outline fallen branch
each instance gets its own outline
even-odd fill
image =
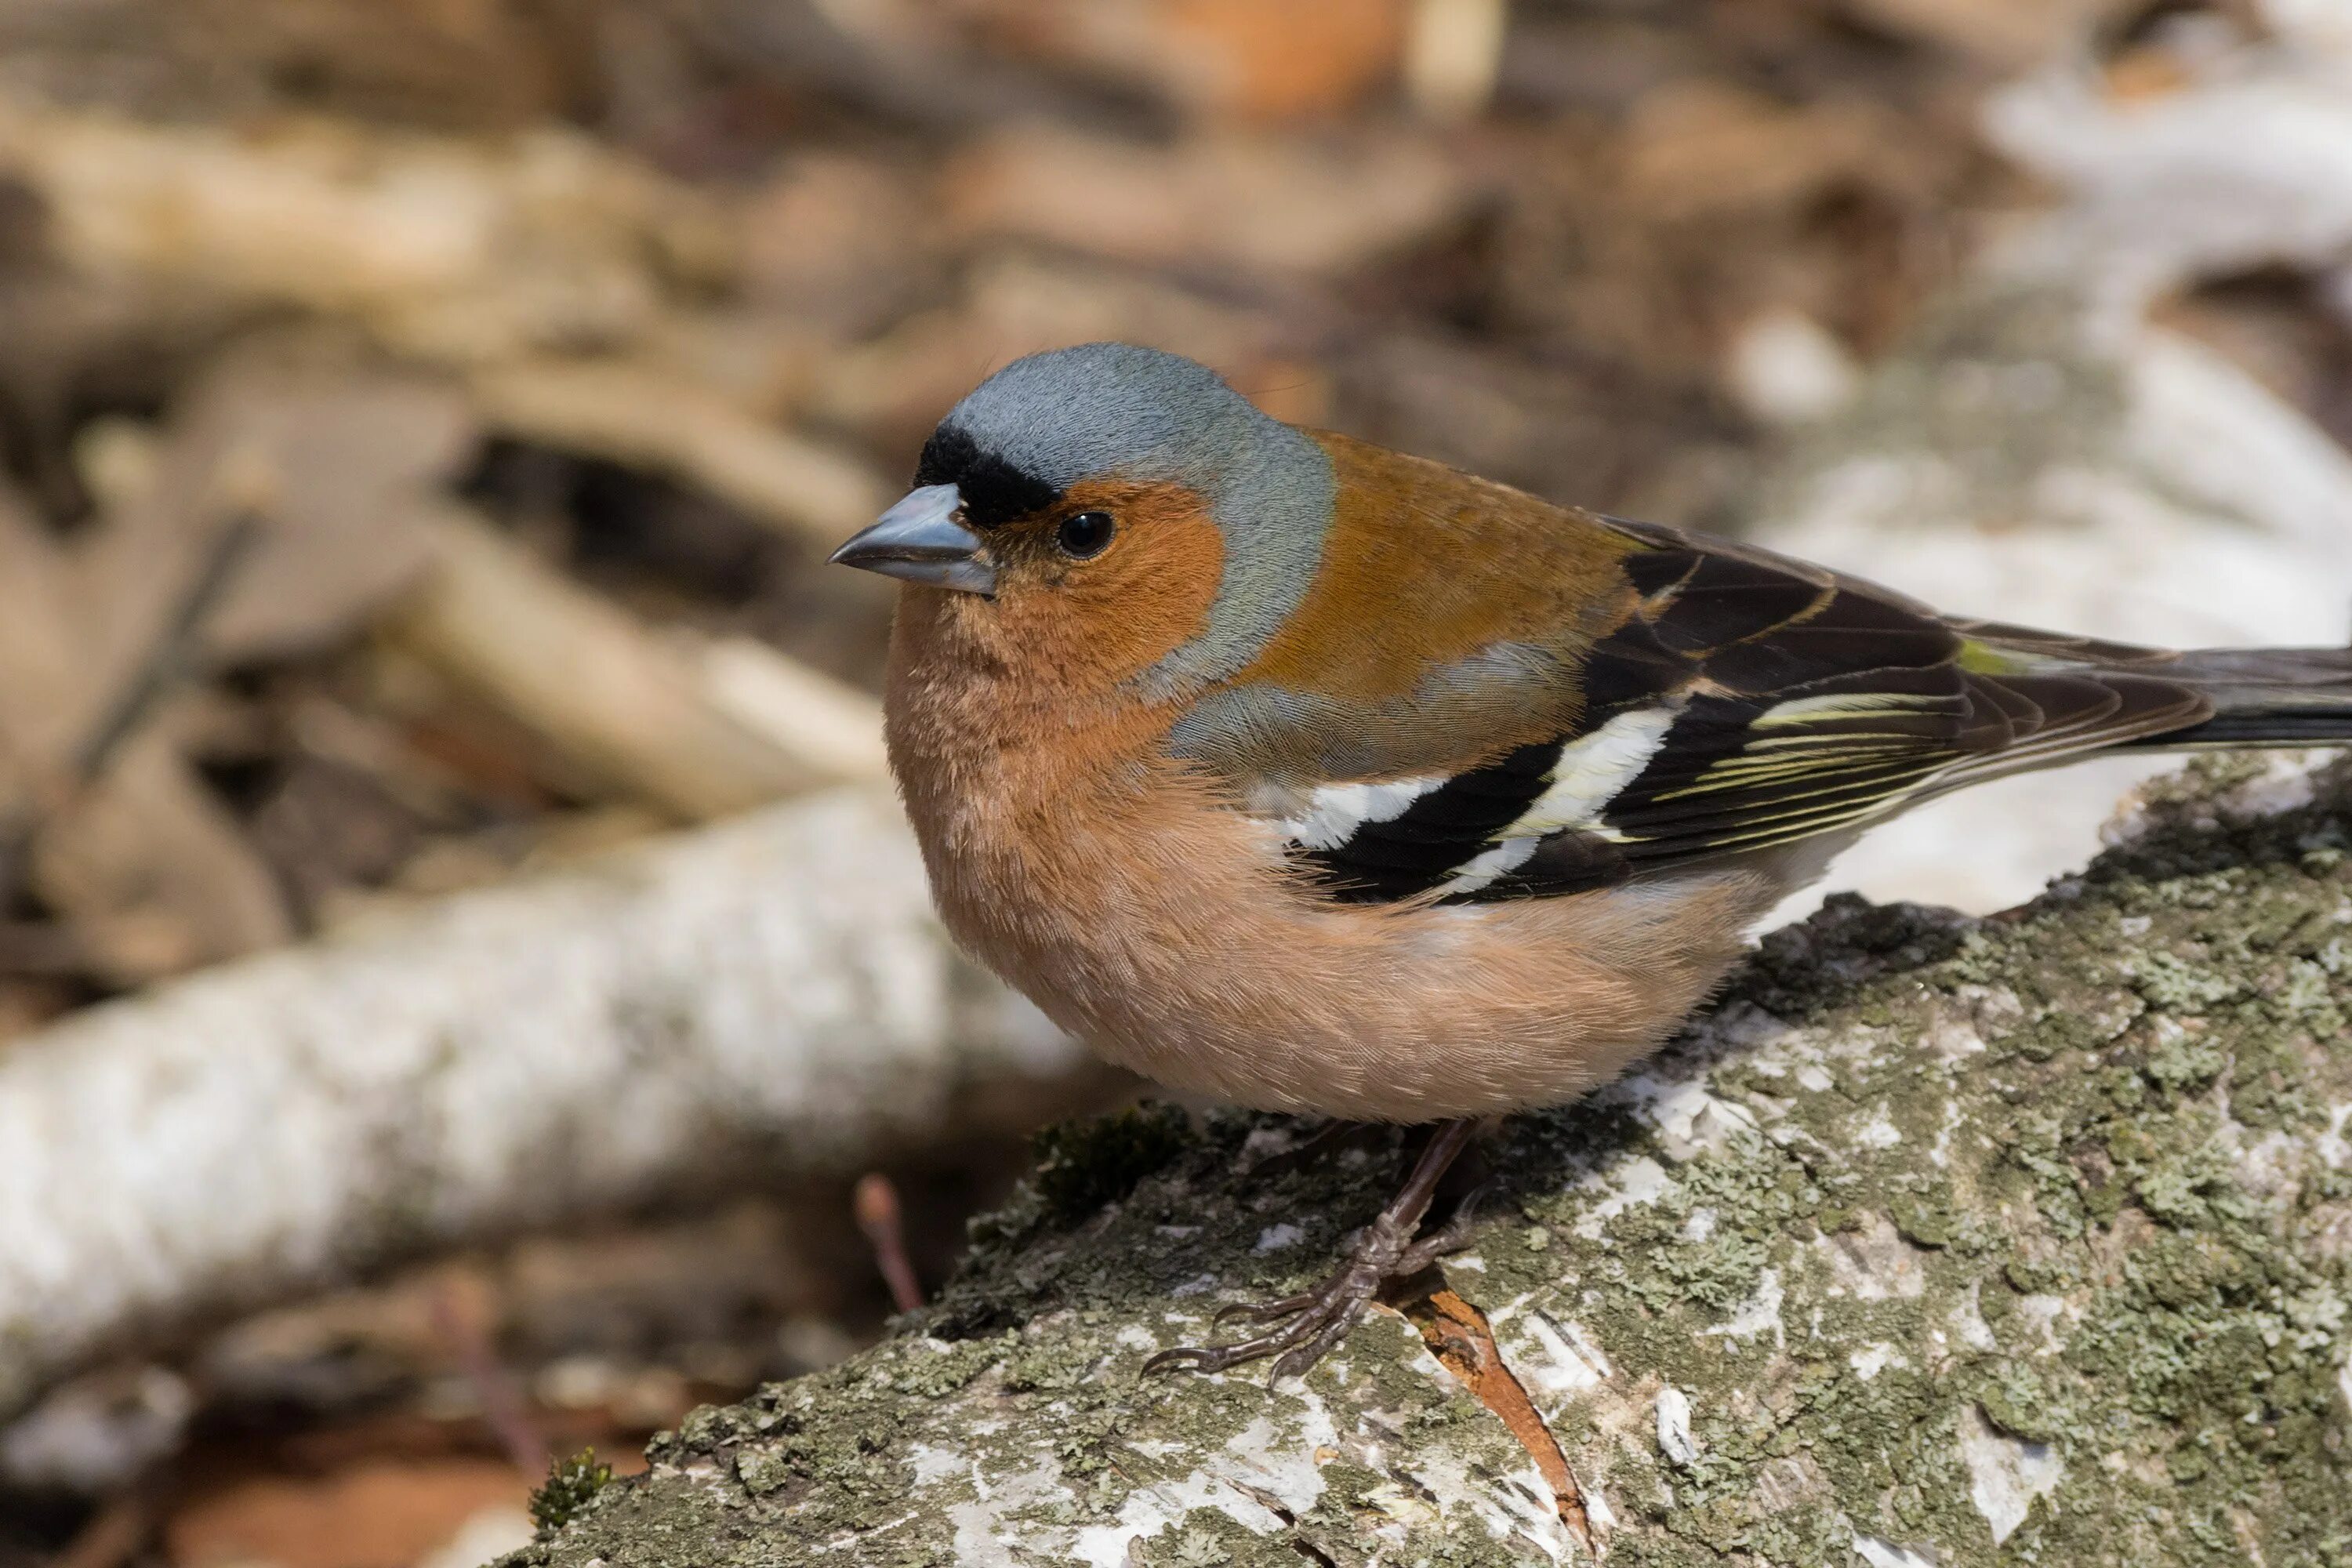
[[[934,925],[916,853],[887,795],[853,790],[773,809],[562,875],[453,899],[337,940],[250,960],[79,1015],[0,1056],[0,1412],[107,1352],[417,1253],[781,1170],[860,1168],[898,1144],[1035,1124],[1098,1084],[1041,1017],[963,966]]]

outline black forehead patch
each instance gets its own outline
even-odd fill
[[[1050,507],[1061,498],[1060,489],[1026,473],[1002,457],[983,450],[971,435],[961,427],[942,423],[925,444],[915,475],[915,485],[955,484],[963,497],[963,515],[969,525],[984,528],[998,526]]]

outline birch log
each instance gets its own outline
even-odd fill
[[[1290,1135],[1275,1121],[1111,1123],[997,1217],[966,1275],[913,1329],[842,1366],[693,1416],[655,1442],[648,1474],[609,1488],[507,1568],[1091,1564],[1095,1568],[1585,1563],[1916,1568],[2344,1563],[2352,1549],[2352,867],[2347,782],[2232,763],[2219,801],[2188,790],[2149,809],[2137,838],[2013,917],[1985,919],[1846,900],[1773,940],[1720,1005],[1639,1075],[1575,1108],[1519,1120],[1504,1132],[1473,1244],[1305,1378],[1269,1392],[1247,1375],[1140,1377],[1152,1351],[1209,1336],[1217,1306],[1300,1288],[1377,1204],[1395,1160],[1326,1158],[1279,1174],[1244,1171]]]
[[[58,1376],[133,1340],[331,1280],[423,1250],[779,1170],[831,1168],[978,1125],[1023,1129],[1068,1105],[1076,1058],[1042,1016],[962,965],[934,923],[916,852],[887,793],[854,790],[778,807],[561,875],[464,896],[334,940],[238,963],[78,1016],[0,1056],[0,1412],[15,1407]]]

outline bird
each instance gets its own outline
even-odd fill
[[[1169,1088],[1256,1109],[1432,1128],[1403,1185],[1314,1289],[1240,1311],[1267,1326],[1236,1342],[1164,1351],[1149,1364],[1211,1372],[1271,1356],[1273,1379],[1304,1372],[1338,1342],[1384,1284],[1427,1267],[1455,1237],[1422,1229],[1443,1177],[1485,1119],[1576,1100],[1664,1042],[1742,959],[1752,926],[1873,824],[1962,786],[2109,751],[2340,745],[2352,741],[2352,649],[2160,650],[1953,615],[1840,572],[1728,540],[1588,511],[1343,435],[1279,422],[1194,361],[1133,344],[1097,342],[1012,360],[950,408],[922,448],[909,492],[831,559],[900,580],[885,678],[886,747],[944,925],[957,942],[1099,1054]]]

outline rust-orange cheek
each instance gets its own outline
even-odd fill
[[[1202,500],[1185,488],[1093,482],[1069,488],[1062,510],[1102,509],[1118,519],[1118,535],[1102,555],[1047,573],[1013,574],[992,607],[1003,624],[1003,635],[1037,670],[1037,677],[1075,694],[1106,692],[1133,679],[1204,630],[1223,569],[1223,542]]]

